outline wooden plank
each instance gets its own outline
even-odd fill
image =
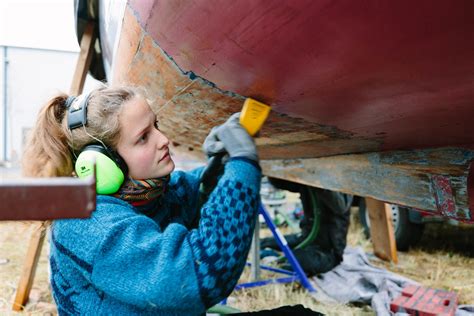
[[[29,295],[33,282],[36,270],[36,267],[40,256],[43,243],[46,232],[47,226],[48,226],[47,222],[40,222],[39,226],[33,232],[27,253],[21,277],[18,285],[17,290],[12,309],[15,311],[21,311],[28,300]]]
[[[78,95],[82,93],[85,80],[92,58],[92,54],[96,37],[95,27],[93,22],[89,22],[86,26],[81,40],[79,58],[78,58],[70,90],[70,95]]]
[[[446,148],[408,151],[380,152],[308,159],[262,160],[261,165],[265,175],[327,189],[366,197],[370,197],[390,203],[434,212],[451,218],[468,222],[474,222],[474,178],[471,163],[474,159],[474,151],[461,148]]]
[[[370,224],[370,233],[375,255],[382,259],[398,263],[395,237],[394,236],[394,231],[392,222],[390,205],[381,201],[369,198],[366,198],[366,204],[369,216]]]
[[[69,178],[33,178],[11,179],[0,179],[0,215],[0,220],[48,220],[62,218],[83,218],[90,217],[91,212],[96,208],[96,196],[95,179],[91,177],[87,179]]]

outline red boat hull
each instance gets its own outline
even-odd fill
[[[214,84],[220,89],[244,96],[251,96],[273,105],[274,111],[326,127],[332,138],[373,140],[358,151],[424,148],[448,146],[474,147],[474,133],[468,133],[474,113],[474,1],[316,1],[312,0],[282,1],[173,1],[144,1],[134,0],[130,5],[143,28],[184,73],[191,71]],[[331,154],[337,153],[337,146],[343,154],[345,144],[335,142]]]
[[[121,24],[119,36],[106,27],[101,28],[103,52],[110,67],[108,79],[113,83],[126,83],[146,87],[153,108],[160,118],[163,131],[172,139],[175,152],[203,158],[200,147],[210,129],[241,109],[245,97],[253,97],[272,106],[272,112],[256,141],[264,172],[269,175],[334,190],[372,197],[385,201],[439,212],[450,217],[468,221],[474,220],[474,194],[471,165],[474,158],[474,134],[469,131],[474,113],[474,2],[469,0],[447,1],[311,1],[307,0],[283,1],[151,1],[130,0],[117,19]],[[115,25],[102,15],[103,25]]]

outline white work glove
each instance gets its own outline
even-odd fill
[[[239,122],[240,112],[234,114],[223,124],[212,129],[208,136],[207,136],[203,145],[203,149],[208,156],[212,156],[220,153],[227,152],[230,157],[244,157],[252,160],[258,162],[258,157],[255,143],[253,139]]]

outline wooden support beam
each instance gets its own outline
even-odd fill
[[[78,95],[82,93],[85,81],[90,64],[92,60],[92,54],[96,38],[96,34],[94,24],[93,22],[89,22],[86,26],[81,40],[79,58],[78,58],[70,90],[70,95]]]
[[[396,243],[392,221],[391,209],[389,204],[370,198],[366,198],[366,205],[369,216],[370,224],[370,233],[375,255],[382,259],[398,263]]]
[[[48,225],[47,222],[39,222],[39,226],[33,232],[27,253],[21,277],[18,285],[17,290],[12,309],[15,311],[21,311],[24,307],[28,300],[30,291],[31,289],[36,271],[36,267],[39,259],[47,228]]]
[[[474,178],[471,163],[474,159],[474,150],[458,148],[445,148],[441,149],[366,153],[307,159],[273,160],[262,160],[261,165],[265,175],[336,191],[372,198],[394,204],[412,207],[428,211],[455,219],[474,223],[474,210],[472,206],[474,199]]]

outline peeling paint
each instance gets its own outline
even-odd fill
[[[438,209],[442,215],[452,218],[457,219],[465,219],[463,215],[462,218],[457,218],[458,213],[456,212],[456,208],[454,200],[453,191],[448,177],[437,175],[432,175],[431,180],[434,190],[434,195]]]
[[[129,9],[126,13],[123,24],[127,32],[124,33],[118,48],[118,56],[129,56],[117,59],[114,64],[121,82],[130,83],[145,87],[153,101],[152,106],[162,120],[162,130],[175,142],[189,145],[181,149],[193,147],[197,157],[203,157],[199,149],[206,135],[212,127],[225,121],[229,115],[240,110],[244,100],[243,96],[219,88],[215,84],[191,71],[184,71],[141,26]],[[378,140],[355,137],[352,133],[284,114],[272,111],[260,134],[261,138],[257,140],[260,157],[267,158],[317,157],[352,152],[361,152],[380,149],[381,144]],[[129,45],[138,39],[130,37],[137,35],[140,39],[136,45]],[[133,53],[126,52],[132,48]],[[208,70],[215,66],[214,62]],[[163,109],[165,103],[167,108]]]

